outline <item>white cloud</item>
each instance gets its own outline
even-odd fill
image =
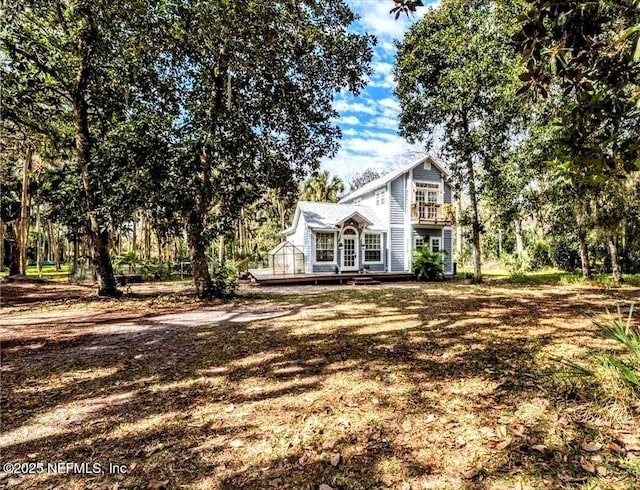
[[[418,12],[412,17],[407,18],[407,16],[403,14],[396,20],[394,15],[388,13],[393,7],[391,0],[350,0],[349,3],[353,10],[361,17],[359,22],[361,23],[365,31],[375,35],[379,40],[379,42],[389,42],[393,39],[402,38],[408,27],[423,15],[425,9],[418,9]]]
[[[366,127],[373,127],[386,129],[391,130],[396,130],[398,127],[398,122],[399,122],[397,117],[392,117],[382,116],[380,117],[373,118],[366,123]]]
[[[340,124],[353,125],[360,125],[361,123],[359,119],[357,117],[353,116],[345,116],[347,117],[343,117],[339,118],[339,122]]]
[[[372,115],[376,115],[378,112],[376,108],[371,103],[365,104],[358,102],[351,102],[344,100],[339,100],[334,103],[334,109],[341,114],[351,112],[364,113]]]
[[[404,139],[396,135],[388,133],[376,133],[364,131],[360,137],[343,139],[342,147],[334,158],[322,160],[321,167],[346,180],[351,174],[361,172],[368,168],[372,168],[378,171],[384,171],[406,163],[408,158],[414,160],[415,156],[423,151],[421,147],[407,143]]]
[[[389,74],[393,72],[393,64],[391,63],[386,62],[382,61],[376,61],[372,63],[372,67],[374,71],[374,74],[379,74],[382,76]]]

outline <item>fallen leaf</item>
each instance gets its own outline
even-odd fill
[[[467,443],[465,439],[462,436],[458,436],[455,441],[458,446],[461,447],[466,445]]]
[[[462,473],[463,478],[466,479],[473,479],[474,477],[478,475],[479,471],[477,468],[473,467],[473,468],[467,470]]]
[[[513,431],[514,435],[521,437],[524,437],[525,435],[525,428],[522,426],[518,425],[518,426],[513,427]]]
[[[326,441],[323,445],[323,449],[332,449],[335,447],[336,443],[336,441],[331,439],[331,440]]]
[[[581,448],[585,451],[589,452],[593,452],[600,451],[603,447],[601,443],[593,442],[589,442],[583,441],[581,444]]]
[[[609,447],[612,451],[620,453],[625,451],[624,450],[620,445],[619,445],[614,442],[609,443]]]
[[[581,467],[586,471],[590,473],[595,473],[596,471],[594,464],[590,461],[583,458],[581,460]]]
[[[496,435],[494,431],[488,427],[481,427],[479,430],[480,433],[484,436],[491,439],[496,438]]]
[[[430,414],[426,416],[424,420],[424,423],[428,424],[434,422],[437,418],[435,414]]]
[[[335,467],[338,466],[339,463],[341,459],[341,457],[340,453],[331,453],[330,457],[330,461],[331,465]]]
[[[501,442],[496,445],[496,449],[498,450],[502,450],[506,448],[506,447],[510,445],[513,439],[512,438],[508,438]]]
[[[409,420],[405,420],[402,425],[402,430],[403,428],[404,432],[410,432],[412,429],[412,425],[410,421]]]
[[[235,439],[231,441],[230,445],[235,448],[238,448],[244,445],[244,443],[242,440],[238,439]]]
[[[548,450],[548,447],[544,445],[540,444],[538,445],[533,445],[532,448],[533,449],[541,453],[543,453]]]
[[[322,484],[319,486],[319,490],[335,490],[332,487],[326,484]]]
[[[596,467],[597,474],[602,477],[607,476],[608,472],[605,466],[600,465]]]
[[[622,434],[617,437],[617,441],[621,443],[626,451],[640,451],[640,442],[637,437],[631,434]]]

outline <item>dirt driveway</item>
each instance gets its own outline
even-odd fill
[[[640,406],[622,399],[603,406],[587,388],[577,398],[554,379],[550,356],[562,356],[582,362],[606,345],[582,311],[627,306],[639,297],[640,290],[630,287],[608,290],[584,286],[535,285],[391,284],[369,289],[344,286],[243,289],[239,298],[229,303],[198,301],[189,295],[189,284],[133,285],[131,294],[118,301],[92,298],[92,286],[22,282],[2,285],[3,307],[0,317],[2,356],[2,462],[21,463],[0,474],[0,485],[34,488],[317,488],[323,484],[335,489],[508,488],[578,488],[592,484],[614,488],[639,488],[640,462],[632,440],[639,431]]]

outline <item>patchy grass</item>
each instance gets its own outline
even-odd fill
[[[60,263],[60,271],[57,271],[54,265],[42,265],[42,279],[64,279],[68,278],[70,265],[67,263]],[[30,277],[38,277],[38,271],[36,265],[28,265],[27,268],[26,275]],[[8,276],[9,272],[8,268],[6,268],[2,271],[0,271],[0,277],[4,277]]]
[[[89,300],[83,291],[47,293],[53,286],[47,283],[32,286],[13,284],[1,318],[2,364],[2,462],[52,462],[99,463],[101,474],[43,472],[27,476],[1,474],[0,485],[34,488],[176,488],[211,489],[315,488],[324,483],[336,489],[587,488],[635,489],[640,485],[639,405],[636,392],[618,390],[610,397],[599,383],[563,376],[553,356],[588,364],[599,351],[616,347],[600,337],[583,310],[603,311],[639,298],[636,287],[600,288],[591,285],[536,282],[517,284],[495,281],[483,286],[452,282],[420,285],[410,283],[365,289],[346,286],[259,289],[245,292],[229,304],[198,302],[186,294],[179,283],[166,285],[158,298],[149,286],[133,285],[133,294],[121,301]],[[126,474],[109,473],[109,464],[126,465]]]

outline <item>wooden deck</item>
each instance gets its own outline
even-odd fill
[[[325,273],[303,274],[287,274],[279,275],[269,274],[267,270],[249,270],[249,274],[255,283],[262,286],[285,285],[307,285],[330,284],[346,284],[355,280],[357,282],[369,279],[373,281],[405,281],[413,279],[413,274],[404,272],[391,272],[347,273]]]

